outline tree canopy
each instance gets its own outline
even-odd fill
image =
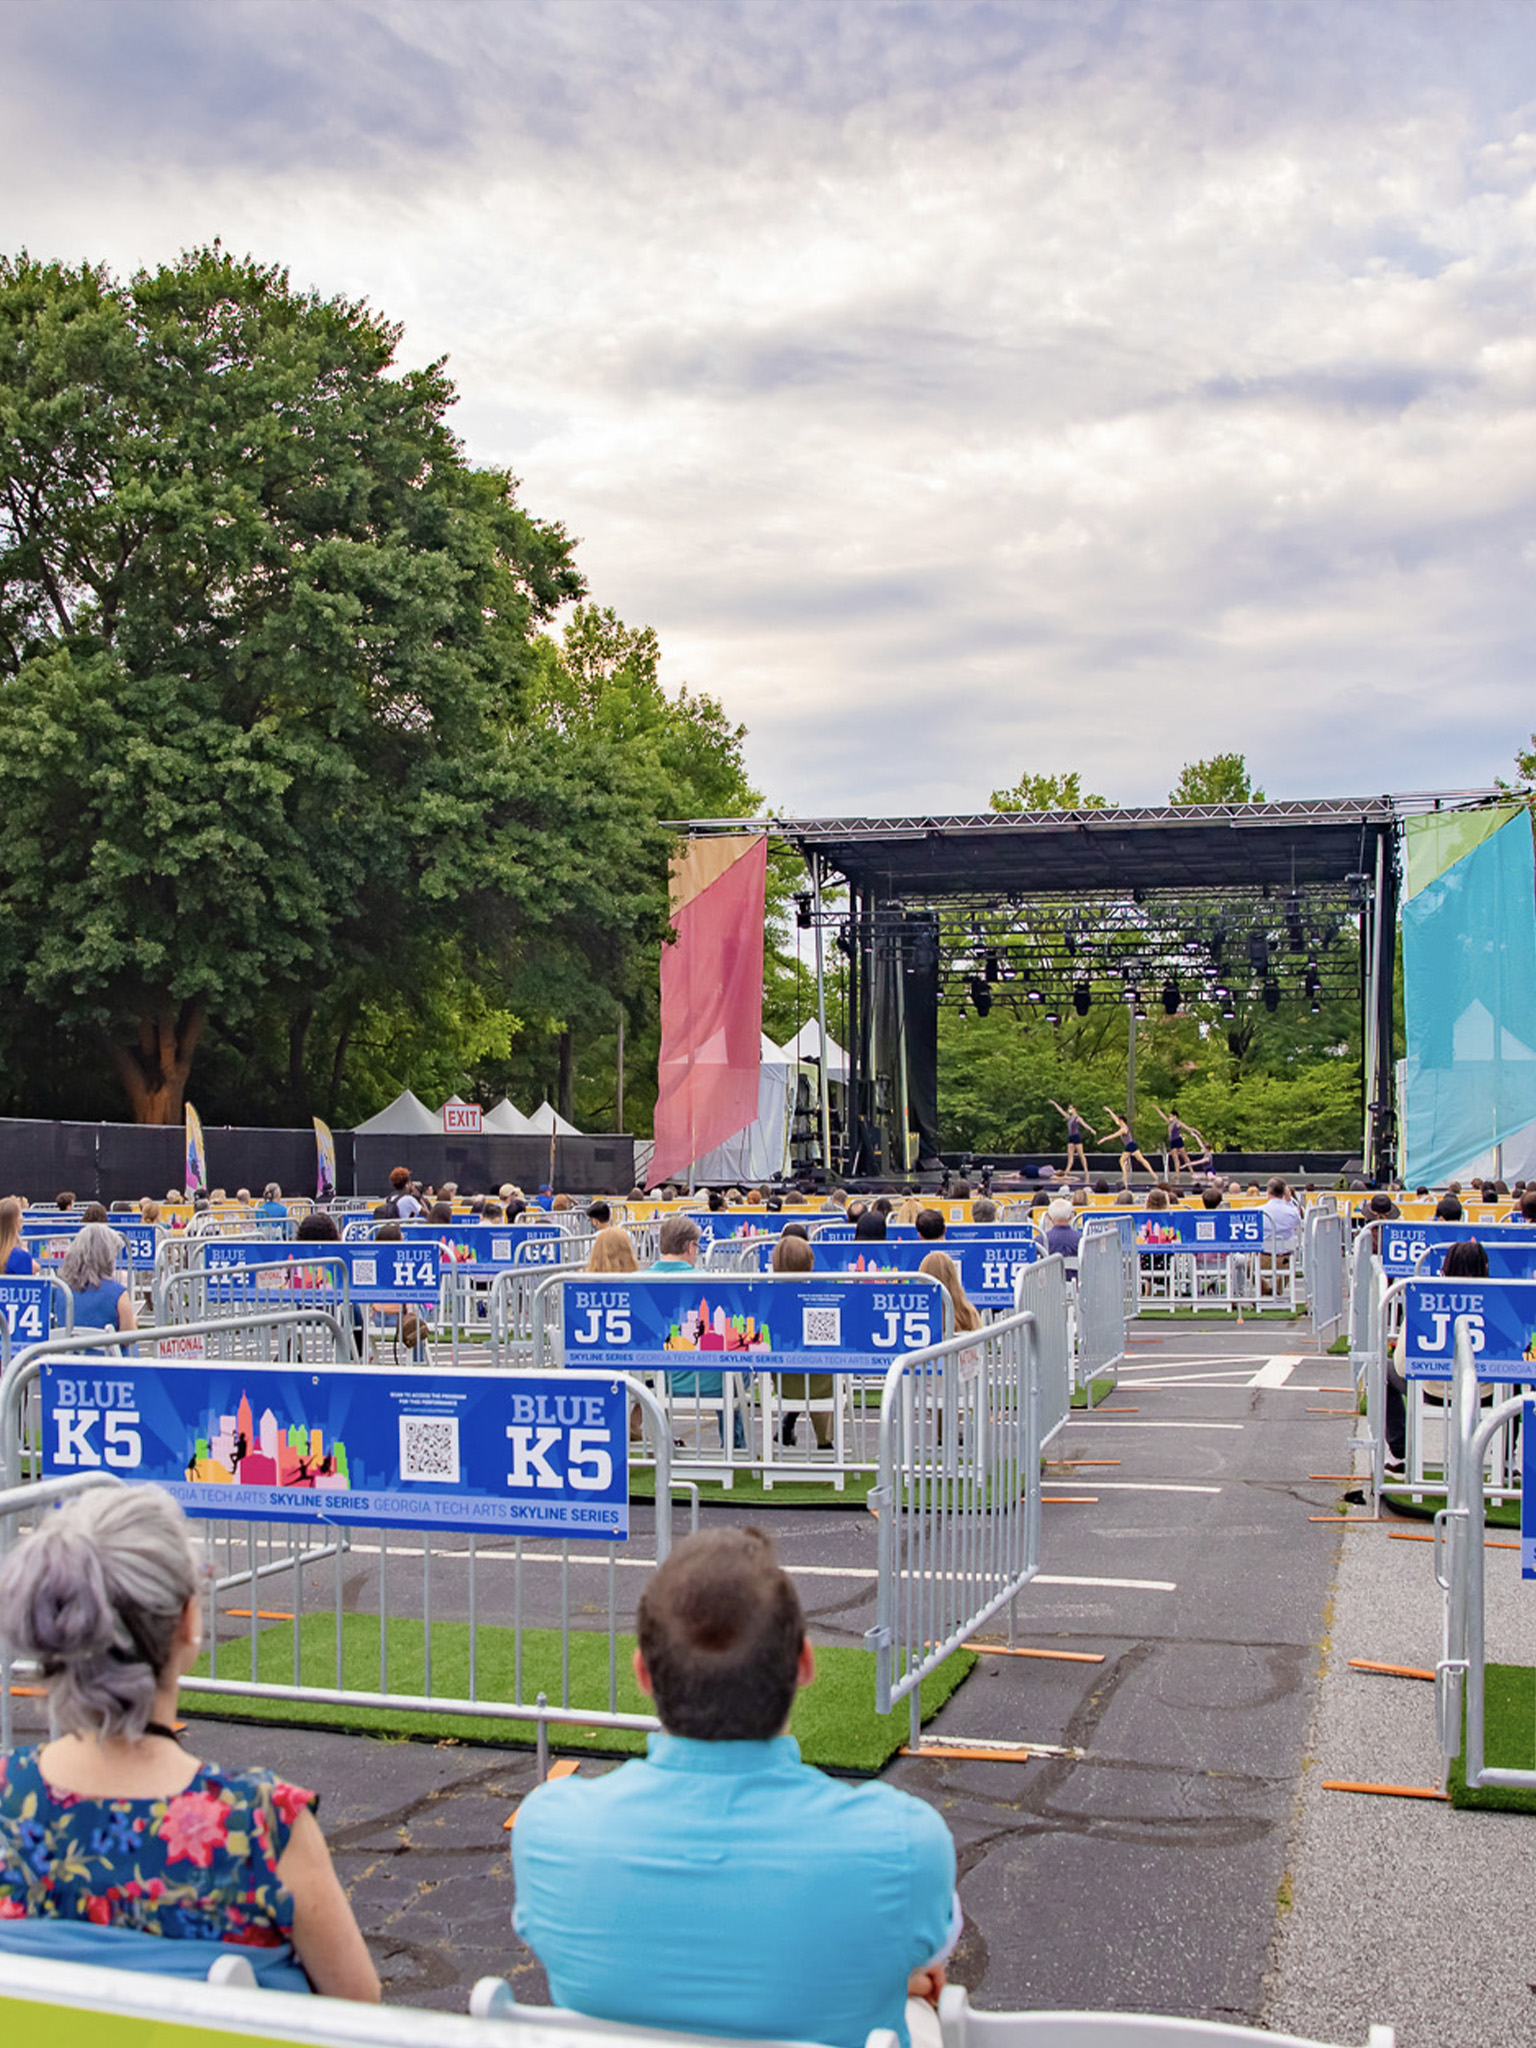
[[[142,1121],[176,1120],[193,1060],[209,1028],[250,1059],[260,1041],[285,1040],[290,1098],[312,1086],[316,1019],[335,1027],[320,1063],[339,1084],[351,1024],[371,1003],[395,1008],[417,978],[466,973],[504,998],[532,976],[631,972],[664,910],[665,850],[646,774],[613,733],[543,717],[538,630],[584,589],[566,533],[522,508],[510,473],[470,465],[446,422],[454,394],[441,363],[404,371],[394,363],[400,330],[364,305],[295,290],[284,273],[212,246],[121,284],[99,267],[0,260],[0,796],[9,824],[0,861],[0,963],[13,1075],[42,1036],[61,1031],[83,1064],[108,1059]]]
[[[1184,765],[1169,799],[1171,805],[1207,805],[1266,801],[1264,789],[1253,787],[1243,753],[1220,753],[1209,758]]]
[[[1084,791],[1079,770],[1060,774],[1047,772],[1035,774],[1023,773],[1014,786],[993,790],[989,798],[989,809],[999,812],[1019,811],[1037,812],[1110,808],[1110,800],[1101,795]]]

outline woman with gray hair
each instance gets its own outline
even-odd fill
[[[124,1239],[106,1223],[90,1223],[81,1228],[62,1260],[61,1277],[74,1296],[74,1326],[130,1331],[136,1328],[136,1311],[130,1291],[113,1276],[124,1250]]]
[[[11,1653],[36,1658],[47,1686],[56,1739],[0,1758],[0,1951],[203,1978],[216,1942],[239,1950],[268,1987],[378,2001],[378,1979],[314,1816],[317,1794],[281,1782],[270,1771],[227,1772],[188,1753],[176,1729],[177,1687],[199,1653],[201,1568],[187,1520],[171,1495],[154,1486],[100,1487],[49,1513],[0,1568],[0,1636]]]

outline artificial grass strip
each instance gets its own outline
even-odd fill
[[[859,1647],[833,1646],[816,1649],[817,1681],[798,1694],[790,1725],[808,1764],[869,1775],[882,1768],[908,1739],[909,1716],[905,1701],[887,1717],[874,1711],[875,1656]],[[537,1740],[535,1723],[199,1693],[195,1679],[209,1670],[206,1655],[182,1685],[181,1712],[206,1718],[346,1729],[353,1732],[531,1748]],[[379,1619],[364,1613],[342,1616],[341,1690],[379,1691]],[[481,1624],[477,1639],[477,1691],[481,1700],[513,1699],[516,1679],[516,1634],[510,1629]],[[562,1697],[561,1636],[555,1629],[522,1630],[522,1700],[531,1704],[542,1690],[552,1702]],[[467,1622],[443,1621],[432,1626],[432,1689],[452,1698],[469,1696],[469,1628]],[[573,1630],[570,1636],[570,1697],[608,1707],[609,1649],[607,1635]],[[424,1631],[421,1621],[394,1617],[388,1624],[389,1686],[407,1695],[425,1690]],[[299,1682],[336,1689],[335,1617],[317,1612],[299,1621]],[[643,1755],[646,1736],[638,1731],[551,1723],[548,1736],[552,1750]],[[293,1628],[280,1624],[257,1633],[257,1675],[273,1683],[293,1683]],[[921,1690],[923,1719],[930,1720],[975,1667],[976,1654],[961,1649],[925,1680]],[[616,1638],[616,1711],[639,1714],[653,1711],[635,1683],[630,1663],[635,1637],[623,1633]],[[220,1652],[218,1675],[235,1680],[250,1676],[249,1647],[242,1637]]]
[[[1484,1762],[1493,1767],[1530,1769],[1536,1766],[1536,1673],[1531,1666],[1490,1664],[1485,1667],[1484,1724]],[[1447,1780],[1452,1806],[1464,1809],[1536,1814],[1536,1791],[1496,1787],[1468,1788],[1465,1772],[1465,1745],[1450,1767]],[[1465,1708],[1463,1712],[1463,1738],[1465,1731]]]
[[[1085,1410],[1091,1405],[1096,1406],[1116,1389],[1117,1381],[1108,1375],[1093,1378],[1090,1389],[1073,1389],[1070,1406],[1076,1410]]]
[[[801,1508],[864,1509],[878,1478],[874,1473],[844,1473],[844,1489],[840,1492],[827,1481],[816,1483],[777,1481],[771,1489],[765,1489],[756,1473],[738,1470],[731,1490],[710,1479],[698,1477],[700,1505],[747,1506],[766,1509]],[[653,1501],[655,1496],[654,1468],[630,1468],[630,1501]],[[686,1463],[686,1454],[675,1454],[674,1463]],[[689,1480],[699,1476],[694,1471],[687,1472]]]

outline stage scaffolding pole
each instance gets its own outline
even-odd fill
[[[813,898],[817,1014],[820,1037],[820,1113],[822,1166],[828,1174],[832,1171],[829,1069],[822,913],[821,858],[814,853],[810,858]]]

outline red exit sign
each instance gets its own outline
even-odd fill
[[[442,1110],[444,1134],[481,1134],[483,1130],[483,1117],[481,1105],[472,1103],[446,1103]]]

